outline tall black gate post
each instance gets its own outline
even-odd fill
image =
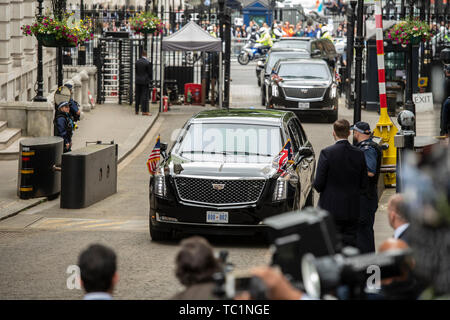
[[[347,105],[349,109],[354,107],[354,93],[352,89],[353,78],[351,73],[354,55],[353,56],[354,39],[355,17],[355,12],[357,1],[355,0],[350,1],[351,6],[347,10],[347,45],[346,49],[347,53],[346,78],[345,80],[346,84],[346,93]]]
[[[355,86],[356,98],[354,106],[354,123],[361,121],[361,103],[362,99],[361,95],[362,91],[362,68],[364,44],[363,30],[364,26],[363,16],[364,4],[364,0],[358,0],[357,17],[357,34],[355,44],[356,53],[355,64]]]
[[[406,97],[405,110],[411,111],[414,115],[416,114],[415,105],[413,101],[413,46],[412,41],[409,41],[408,47],[407,58],[406,70],[407,76]],[[409,13],[411,20],[414,15],[414,0],[409,0]],[[415,123],[412,131],[416,131]]]

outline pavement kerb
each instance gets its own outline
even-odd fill
[[[24,205],[20,205],[20,202],[18,207],[12,211],[5,214],[0,211],[0,222],[6,219],[14,216],[22,212],[40,204],[48,201],[47,197],[42,197],[40,198],[26,200],[30,202]],[[117,164],[121,163],[126,157],[134,151],[151,129],[153,125],[159,117],[160,112],[158,108],[157,113],[147,127],[147,128],[139,137],[131,148],[125,153],[120,156],[118,160]],[[18,198],[17,201],[21,201]]]
[[[118,163],[116,164],[120,164],[128,155],[132,153],[141,142],[151,129],[153,125],[159,117],[160,113],[158,109],[156,116],[152,119],[152,120],[145,131],[139,138],[135,144],[124,154],[120,157],[119,156]]]

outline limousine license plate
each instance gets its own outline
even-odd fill
[[[309,109],[310,107],[310,103],[306,103],[300,102],[298,104],[298,108],[301,109]]]
[[[207,211],[207,220],[206,218],[207,223],[228,223],[228,212],[211,211]]]

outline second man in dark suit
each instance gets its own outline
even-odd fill
[[[356,240],[360,208],[360,195],[367,185],[367,169],[363,152],[349,143],[348,138],[350,134],[350,124],[346,119],[336,120],[333,126],[333,136],[336,141],[335,144],[326,148],[321,151],[317,167],[314,187],[320,194],[318,206],[328,211],[334,219],[337,231],[341,235],[344,246],[352,246],[356,247]]]
[[[139,115],[139,106],[141,106],[142,115],[150,115],[149,110],[149,86],[151,82],[152,78],[152,66],[150,62],[147,58],[147,52],[143,49],[141,58],[136,61],[135,66],[135,113]]]

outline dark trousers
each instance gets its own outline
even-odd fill
[[[377,210],[378,206],[378,199],[376,196],[369,198],[366,196],[360,196],[360,217],[358,225],[357,242],[357,247],[361,253],[366,253],[375,252],[374,228],[375,214]]]
[[[139,111],[139,106],[141,106],[141,111],[144,112],[149,112],[149,89],[148,85],[144,85],[136,84],[135,87],[135,110],[137,114]]]
[[[336,231],[340,237],[342,242],[343,247],[348,246],[356,247],[357,241],[358,221],[356,220],[336,220],[334,221],[335,223]]]

